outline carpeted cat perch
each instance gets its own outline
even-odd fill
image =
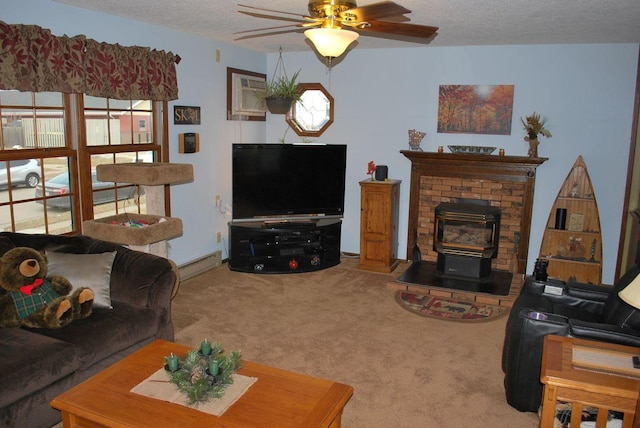
[[[193,181],[193,167],[189,164],[163,163],[128,163],[126,164],[108,164],[98,165],[96,169],[98,180],[107,182],[128,183],[142,185],[146,196],[147,214],[133,214],[125,213],[99,219],[84,221],[83,226],[84,234],[94,238],[124,244],[135,250],[146,252],[167,258],[167,240],[182,235],[183,227],[181,219],[165,216],[164,185],[184,183]],[[147,225],[138,228],[121,226],[128,221],[142,222]]]

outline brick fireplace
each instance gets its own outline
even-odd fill
[[[548,159],[526,157],[422,152],[418,151],[401,151],[411,162],[410,200],[408,226],[407,257],[411,257],[415,242],[420,247],[422,260],[432,262],[437,262],[438,253],[434,248],[435,209],[438,205],[473,200],[488,201],[489,205],[500,209],[501,215],[497,258],[491,260],[491,269],[519,274],[526,273],[530,230],[536,172],[536,168]]]

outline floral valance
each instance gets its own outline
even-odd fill
[[[50,31],[34,25],[11,25],[0,21],[0,89],[14,89],[19,91],[81,93],[93,96],[120,99],[174,100],[178,98],[176,67],[180,57],[171,53],[138,46],[127,47],[116,44],[101,43],[81,35],[73,37],[52,35]]]

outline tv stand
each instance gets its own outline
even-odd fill
[[[289,229],[298,227],[302,225],[305,226],[317,224],[317,220],[313,219],[305,219],[303,220],[297,220],[293,221],[287,220],[275,220],[271,221],[269,220],[263,221],[263,227],[270,228],[285,228]]]
[[[274,222],[265,221],[229,223],[229,236],[230,240],[229,259],[229,269],[236,271],[258,273],[286,273],[307,272],[319,270],[340,264],[341,219],[334,218],[308,221]]]

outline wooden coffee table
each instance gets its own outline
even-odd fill
[[[187,407],[147,397],[130,392],[132,388],[144,380],[164,365],[164,357],[172,353],[183,355],[192,348],[170,342],[158,340],[111,366],[84,382],[55,398],[50,404],[61,411],[64,427],[163,427],[167,426],[248,427],[276,426],[281,427],[340,427],[342,411],[353,393],[353,388],[347,385],[296,373],[243,360],[243,366],[238,370],[240,374],[258,379],[222,416],[215,416]]]

